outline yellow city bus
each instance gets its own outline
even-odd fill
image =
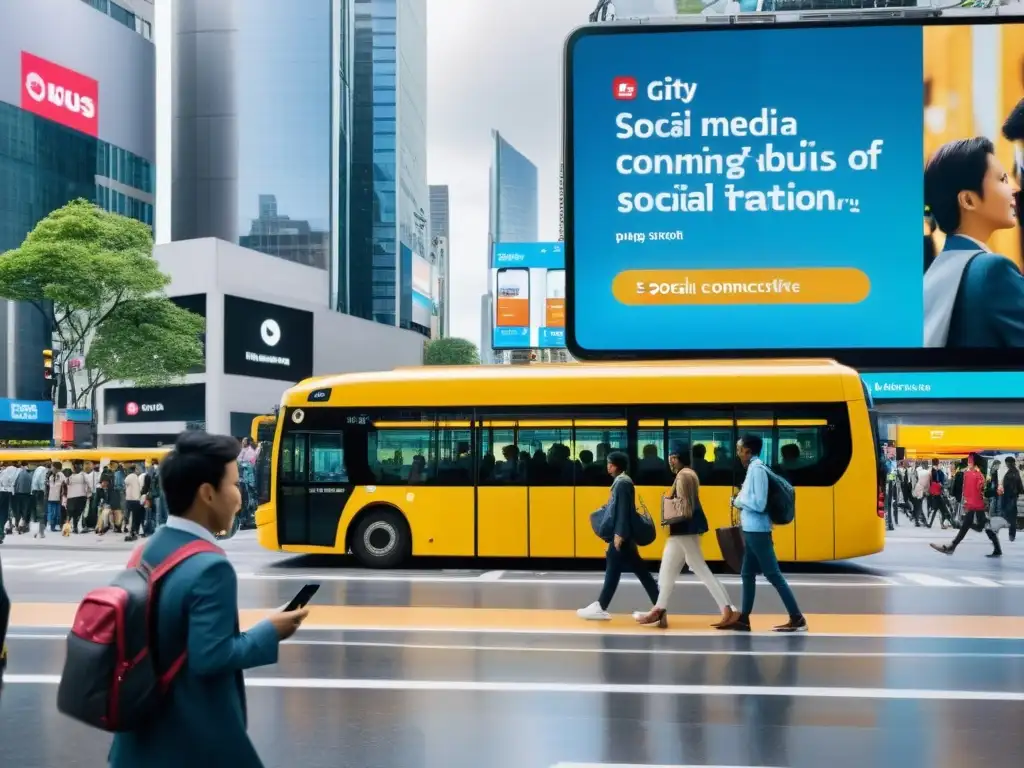
[[[610,483],[603,458],[612,450],[627,452],[639,497],[657,519],[662,495],[672,482],[665,453],[681,447],[689,452],[702,484],[701,497],[712,529],[730,524],[730,493],[742,480],[734,449],[738,435],[755,432],[764,438],[764,454],[796,487],[796,521],[773,534],[781,561],[825,561],[878,553],[884,546],[884,522],[880,515],[877,425],[866,389],[855,371],[830,361],[741,362],[432,367],[343,375],[302,382],[284,393],[270,459],[270,481],[257,512],[258,539],[265,548],[300,553],[352,553],[367,567],[395,567],[411,555],[520,558],[587,558],[603,556],[605,545],[593,533],[589,516],[607,501]],[[714,534],[702,538],[708,560],[722,559]],[[659,540],[644,550],[646,558],[660,557],[662,531]]]

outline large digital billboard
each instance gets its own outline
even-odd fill
[[[224,374],[297,382],[313,375],[314,339],[314,314],[310,312],[225,294],[224,299]]]
[[[892,370],[918,366],[984,368],[1024,360],[1024,304],[1014,140],[1024,139],[1024,112],[1014,113],[1024,94],[1019,62],[1024,56],[1024,26],[986,17],[965,25],[962,19],[755,26],[598,24],[576,30],[566,42],[566,196],[567,340],[571,353],[580,358],[832,356],[857,366]],[[855,67],[773,65],[786,51],[799,51],[805,61],[858,61]],[[722,61],[750,62],[739,71]],[[885,56],[863,57],[864,50],[885,51]]]
[[[491,282],[491,294],[493,298],[493,346],[494,350],[561,348],[565,346],[565,300],[566,290],[563,243],[558,242],[540,243],[499,243],[494,246],[492,257]]]

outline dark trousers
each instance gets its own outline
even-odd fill
[[[606,555],[606,569],[604,583],[598,602],[603,610],[607,610],[613,598],[619,584],[623,570],[627,568],[636,575],[650,598],[652,605],[658,601],[658,587],[656,581],[648,570],[634,542],[628,540],[623,542],[620,549],[616,549],[613,543],[609,543]]]
[[[145,517],[145,511],[140,501],[125,501],[125,513],[131,516],[130,527],[130,533],[137,536],[141,531]]]
[[[933,522],[936,511],[941,515],[940,520],[953,524],[952,523],[951,513],[945,496],[941,495],[928,496],[928,507],[932,511],[931,522]]]
[[[71,526],[74,531],[80,530],[81,519],[86,507],[87,501],[87,497],[80,497],[68,498],[67,503],[67,514],[71,521]]]
[[[2,565],[0,565],[0,649],[5,645],[11,609],[11,603],[8,595],[4,587]]]
[[[14,505],[14,512],[13,516],[16,524],[26,527],[29,525],[34,504],[34,500],[31,493],[26,493],[22,494],[15,494],[13,501]]]
[[[965,511],[963,522],[951,545],[951,549],[955,549],[962,541],[965,537],[968,531],[972,529],[979,532],[984,531],[993,544],[995,551],[1001,551],[999,540],[996,533],[986,528],[986,516],[984,511]]]
[[[792,591],[779,568],[771,532],[751,532],[743,531],[744,552],[741,570],[742,592],[742,602],[741,613],[747,618],[753,610],[756,586],[756,575],[760,572],[774,586],[791,618],[797,618],[802,615]]]

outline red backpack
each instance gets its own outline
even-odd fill
[[[171,683],[186,661],[186,654],[182,653],[163,673],[158,670],[151,643],[152,613],[155,608],[155,589],[160,581],[179,564],[199,553],[223,553],[219,548],[208,542],[196,540],[171,553],[159,566],[152,568],[142,560],[142,545],[133,552],[126,568],[108,586],[95,589],[86,595],[79,606],[68,638],[66,659],[58,689],[57,704],[60,712],[93,727],[110,732],[132,732],[147,724],[153,718]]]

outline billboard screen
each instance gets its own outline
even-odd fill
[[[798,22],[754,27],[598,25],[578,29],[566,43],[566,243],[568,344],[575,357],[703,357],[834,356],[853,365],[885,369],[950,366],[978,369],[1024,360],[1024,282],[1015,196],[1017,185],[1014,139],[1024,139],[1024,112],[1014,113],[1024,96],[1021,77],[993,78],[993,71],[1017,72],[1024,52],[1024,26],[986,17],[965,25],[961,19],[822,25]],[[814,60],[858,60],[857,67],[753,67],[737,73],[721,61],[764,60],[798,49]],[[972,53],[982,41],[991,65]],[[885,50],[887,55],[864,60],[863,50]]]
[[[1024,372],[1016,371],[923,371],[919,372],[863,373],[862,379],[875,401],[898,400],[997,400],[1024,399]]]
[[[426,327],[431,327],[433,314],[433,299],[435,282],[433,276],[433,267],[424,257],[412,252],[411,262],[412,266],[412,318],[413,322]]]
[[[565,305],[566,285],[563,243],[557,242],[542,243],[496,243],[492,254],[491,291],[493,298],[493,346],[494,350],[560,348],[565,346]]]
[[[224,301],[224,374],[296,382],[313,375],[314,346],[314,314],[311,312],[225,294]]]

